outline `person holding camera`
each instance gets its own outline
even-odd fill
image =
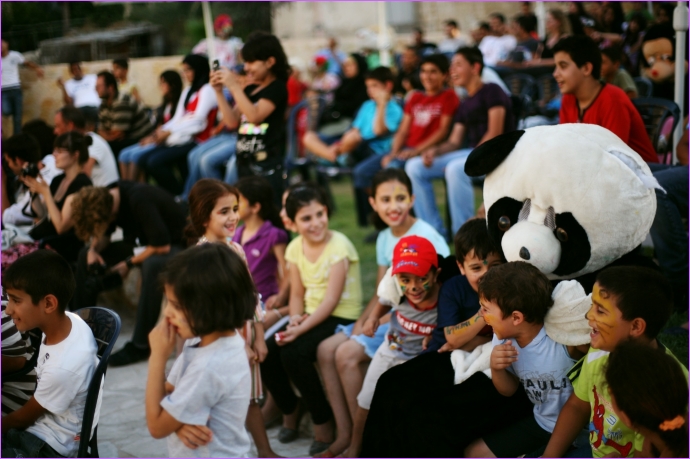
[[[91,242],[79,254],[76,276],[77,288],[74,300],[74,309],[96,305],[99,292],[120,285],[133,266],[141,266],[141,292],[138,303],[136,322],[132,339],[124,348],[110,356],[109,364],[113,366],[123,366],[147,359],[150,353],[148,335],[158,321],[162,299],[162,293],[158,278],[170,258],[184,248],[183,233],[186,222],[186,214],[183,208],[175,202],[173,196],[161,188],[144,183],[120,181],[116,188],[90,187],[82,189],[74,198],[72,211],[76,233],[81,240]],[[111,235],[117,226],[123,229],[123,241],[111,242]]]
[[[65,172],[55,177],[49,184],[38,175],[28,174],[23,175],[22,180],[32,193],[40,195],[41,199],[32,200],[32,207],[37,215],[47,214],[28,234],[36,241],[43,240],[48,246],[56,251],[69,262],[75,262],[78,254],[84,243],[77,238],[73,229],[72,210],[72,201],[74,194],[84,187],[92,185],[90,178],[83,171],[83,166],[89,159],[88,148],[91,144],[91,138],[74,131],[58,136],[55,141],[53,154],[55,158],[55,166]]]

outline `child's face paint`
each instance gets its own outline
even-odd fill
[[[513,337],[513,328],[510,317],[504,318],[500,309],[496,303],[489,301],[482,297],[480,299],[480,306],[479,315],[483,318],[487,325],[491,326],[495,335],[500,339],[504,339]]]
[[[596,283],[592,292],[592,304],[586,316],[589,326],[593,329],[590,335],[591,339],[591,347],[611,352],[621,342],[629,339],[631,322],[624,320],[621,312],[616,305],[616,298]]]
[[[375,197],[370,202],[373,208],[379,216],[389,227],[393,228],[402,225],[406,222],[413,204],[413,199],[406,186],[396,180],[392,180],[378,185],[375,191]]]
[[[180,307],[174,291],[174,287],[166,283],[164,287],[166,300],[164,310],[164,315],[168,321],[174,328],[176,333],[183,339],[190,339],[195,337],[184,313]]]
[[[418,276],[406,273],[400,273],[396,274],[397,281],[405,297],[414,305],[419,305],[430,298],[434,290],[433,288],[436,283],[436,275],[430,271],[423,277],[418,277]]]
[[[499,254],[494,252],[490,253],[484,260],[480,259],[474,254],[474,250],[473,250],[466,254],[462,263],[458,264],[461,272],[467,279],[470,285],[476,293],[478,290],[478,283],[486,272],[493,267],[503,263],[503,262]]]

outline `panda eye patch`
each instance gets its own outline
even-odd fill
[[[526,221],[529,216],[531,207],[531,201],[530,199],[526,199],[523,204],[518,216],[518,222],[524,221],[525,219]]]
[[[511,224],[510,218],[506,216],[503,216],[498,219],[498,227],[501,231],[505,232],[506,231],[510,228]]]

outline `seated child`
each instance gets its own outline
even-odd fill
[[[18,409],[26,403],[34,393],[36,385],[36,373],[35,368],[20,378],[11,381],[5,380],[5,376],[22,369],[26,362],[30,360],[36,351],[32,346],[29,338],[22,335],[17,329],[11,317],[6,314],[7,301],[2,301],[2,375],[4,380],[2,384],[2,417]]]
[[[688,457],[688,380],[677,360],[666,353],[665,349],[656,349],[633,342],[623,342],[610,355],[605,372],[613,410],[627,427],[639,432],[645,437],[642,453],[643,457]]]
[[[75,281],[70,265],[57,253],[47,250],[39,250],[16,260],[3,274],[2,284],[9,297],[6,313],[11,317],[20,333],[37,328],[43,333],[36,370],[38,383],[34,394],[22,407],[2,418],[2,457],[66,457],[75,456],[78,450],[88,387],[98,363],[96,342],[89,326],[78,316],[65,310],[75,290]],[[98,424],[102,390],[99,394],[93,422],[94,429]]]
[[[578,448],[573,457],[602,457],[615,453],[621,457],[633,457],[633,453],[642,451],[644,437],[625,425],[612,409],[611,398],[605,384],[605,367],[610,354],[621,342],[632,341],[654,348],[662,346],[656,337],[671,315],[673,305],[670,284],[660,273],[647,268],[622,266],[608,268],[598,273],[592,294],[592,306],[586,316],[592,329],[591,338],[591,348],[584,361],[578,378],[573,383],[574,391],[563,408],[543,457],[562,457],[581,429],[589,424],[590,442],[581,452]],[[678,363],[687,379],[688,371]],[[665,353],[674,356],[667,348]],[[643,367],[636,364],[638,371]]]
[[[567,375],[574,363],[586,353],[588,345],[576,347],[559,344],[546,334],[544,320],[549,309],[553,305],[552,286],[548,278],[535,267],[525,262],[511,262],[496,267],[488,272],[479,283],[480,313],[486,323],[493,328],[494,334],[490,365],[493,385],[502,396],[510,397],[523,386],[528,397],[534,405],[533,414],[476,440],[465,449],[465,457],[514,457],[531,452],[547,443],[562,407],[574,389]]]
[[[418,236],[407,236],[400,239],[394,248],[391,272],[391,277],[386,276],[379,285],[379,300],[363,326],[363,334],[373,336],[379,326],[380,317],[392,310],[388,334],[377,350],[370,364],[357,400],[359,406],[354,420],[353,435],[348,452],[349,457],[359,457],[362,438],[367,416],[379,377],[389,369],[405,362],[421,353],[423,339],[432,332],[436,325],[438,296],[441,289],[437,279],[440,272],[436,250],[429,240]],[[401,296],[401,300],[397,298],[387,298],[381,294],[385,289],[383,283],[394,284]]]
[[[623,68],[621,68],[622,54],[622,50],[617,46],[610,46],[601,50],[602,59],[601,66],[601,77],[607,82],[622,89],[631,99],[638,97],[637,87],[631,75]]]
[[[245,341],[237,330],[243,327],[246,321],[252,319],[258,299],[257,293],[246,265],[240,256],[224,243],[207,243],[185,250],[169,261],[162,276],[166,299],[164,317],[149,334],[151,352],[146,393],[146,419],[149,431],[154,438],[167,437],[169,457],[247,457],[251,444],[245,427],[251,392],[251,376],[245,348]],[[180,356],[176,360],[166,380],[165,373],[166,363],[175,346],[176,334],[187,341]]]

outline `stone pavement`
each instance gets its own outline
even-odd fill
[[[145,418],[145,390],[147,375],[147,361],[124,367],[111,367],[107,370],[98,433],[99,457],[167,457],[166,441],[152,438],[147,429]],[[99,298],[99,305],[112,309],[119,314],[122,320],[122,329],[114,349],[118,350],[131,338],[135,320],[135,308],[121,289],[103,294]],[[277,439],[279,425],[268,430],[269,439],[275,452],[286,457],[306,457],[312,441],[310,417],[306,415],[302,420],[299,438],[290,444],[282,444]],[[253,446],[250,455],[255,458],[257,452]],[[124,287],[130,291],[131,284]],[[172,365],[173,359],[168,364]]]

